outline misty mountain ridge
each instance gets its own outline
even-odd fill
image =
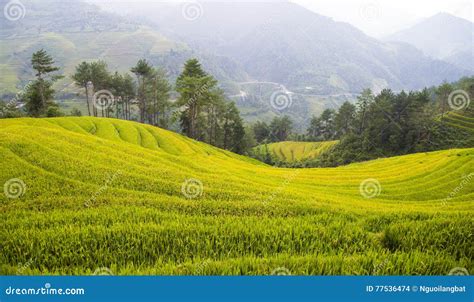
[[[398,41],[408,43],[423,51],[427,55],[433,58],[444,60],[453,64],[459,67],[474,71],[474,23],[468,20],[451,15],[447,13],[439,13],[423,20],[413,26],[386,37],[385,41]]]

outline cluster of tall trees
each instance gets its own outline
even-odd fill
[[[420,91],[395,93],[389,89],[383,90],[375,96],[370,89],[365,89],[357,99],[355,103],[345,102],[338,110],[330,109],[324,110],[320,116],[314,116],[311,120],[305,135],[298,135],[292,132],[292,121],[287,117],[275,117],[269,125],[260,121],[254,124],[252,128],[256,142],[260,144],[289,140],[314,141],[340,140],[339,144],[330,152],[324,154],[315,160],[308,160],[308,162],[289,164],[296,167],[321,166],[334,166],[381,157],[458,147],[473,147],[474,143],[472,135],[455,128],[450,127],[441,121],[448,111],[452,111],[449,102],[450,94],[458,88],[469,95],[474,95],[474,77],[462,79],[454,84],[444,83],[439,86]],[[268,154],[253,155],[269,164],[288,164],[274,162]],[[473,104],[463,109],[463,115],[474,116]],[[469,104],[469,99],[464,101]]]
[[[452,128],[440,122],[440,118],[449,110],[446,106],[447,97],[441,97],[440,90],[445,91],[447,83],[430,90],[426,89],[422,91],[395,93],[387,88],[375,96],[370,90],[364,90],[354,106],[346,103],[336,112],[325,111],[321,117],[314,120],[316,126],[310,128],[311,134],[315,134],[317,138],[332,139],[336,138],[342,140],[332,152],[323,154],[318,160],[320,166],[333,166],[376,158],[458,147],[472,147],[472,136],[456,128]],[[466,107],[466,111],[473,110]]]
[[[113,117],[130,120],[133,119],[141,122],[163,127],[168,127],[169,123],[169,117],[167,114],[171,107],[170,97],[171,87],[163,70],[159,68],[153,68],[147,61],[142,59],[130,70],[136,76],[136,80],[128,73],[122,74],[118,72],[111,73],[108,69],[107,64],[103,61],[87,62],[83,62],[77,66],[72,78],[77,86],[84,89],[86,97],[88,115],[93,116]],[[97,93],[105,89],[110,92],[109,98],[110,104],[94,104],[97,100]],[[135,117],[135,109],[138,109],[138,113]]]
[[[197,59],[191,59],[187,61],[182,72],[176,80],[175,90],[179,95],[176,101],[171,101],[172,86],[169,82],[166,73],[163,69],[154,67],[143,58],[129,70],[135,78],[128,73],[110,72],[105,61],[83,62],[76,66],[75,72],[71,77],[76,85],[84,91],[88,116],[112,117],[137,121],[167,128],[177,123],[182,133],[194,139],[242,154],[252,145],[252,139],[247,136],[239,111],[233,102],[227,100],[216,79],[204,71]],[[34,53],[30,61],[37,77],[26,88],[19,101],[23,101],[26,115],[34,117],[55,116],[63,115],[54,99],[53,83],[63,76],[56,74],[59,70],[51,56],[44,49]],[[15,117],[23,115],[16,102],[0,106],[2,117]],[[105,94],[107,104],[100,103],[101,91]],[[76,115],[83,114],[75,108],[71,114]]]
[[[31,66],[35,73],[35,78],[31,80],[20,93],[18,93],[12,101],[6,104],[2,104],[0,107],[0,112],[3,117],[19,117],[23,115],[22,110],[18,107],[18,102],[23,101],[24,109],[30,117],[36,117],[45,116],[49,117],[61,115],[59,108],[53,99],[55,91],[53,88],[54,81],[55,82],[63,77],[56,73],[60,67],[56,67],[53,58],[43,50],[41,50],[33,53],[31,60]]]
[[[190,137],[213,145],[239,153],[244,153],[248,146],[245,139],[245,129],[239,111],[233,102],[226,101],[223,91],[217,87],[217,81],[203,70],[197,59],[192,59],[186,62],[183,71],[177,79],[176,84],[176,89],[180,96],[176,103],[179,107],[178,117],[182,129],[185,134]]]
[[[164,70],[153,66],[142,58],[130,71],[133,76],[128,73],[110,72],[105,61],[85,62],[80,63],[71,77],[77,86],[83,89],[85,95],[87,114],[91,116],[112,117],[142,122],[166,128],[178,126],[181,132],[190,137],[244,155],[253,145],[289,140],[321,141],[337,139],[341,141],[332,152],[318,159],[321,165],[335,165],[382,156],[388,156],[463,145],[464,139],[459,139],[446,143],[442,138],[445,132],[437,121],[451,110],[448,98],[455,89],[462,89],[469,95],[474,95],[474,77],[464,78],[456,83],[447,83],[421,91],[395,93],[387,88],[375,96],[369,89],[364,90],[355,103],[346,102],[337,110],[325,109],[320,116],[312,118],[305,134],[293,133],[293,121],[287,116],[276,117],[268,124],[260,120],[249,128],[245,128],[237,107],[226,99],[215,78],[203,70],[198,60],[192,59],[187,61],[173,88]],[[63,115],[54,100],[53,84],[63,77],[51,56],[43,49],[32,54],[31,65],[36,75],[16,98],[25,105],[20,109],[16,102],[0,103],[0,114],[4,117],[18,117],[24,113],[33,117],[47,117]],[[96,94],[105,90],[110,93],[113,103],[109,106],[101,107],[94,104]],[[74,109],[72,115],[80,115],[81,111]],[[177,100],[170,100],[173,94],[177,95]],[[472,113],[472,104],[467,110]]]
[[[279,117],[274,117],[268,125],[266,122],[259,121],[254,124],[252,128],[256,142],[259,144],[276,142],[288,140],[293,133],[293,121],[287,116],[283,116]]]

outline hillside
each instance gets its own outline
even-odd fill
[[[204,49],[208,52],[228,57],[240,64],[254,80],[274,82],[282,84],[295,93],[306,95],[323,95],[345,93],[358,93],[366,87],[378,90],[389,86],[395,90],[416,89],[440,83],[444,80],[452,81],[466,74],[463,70],[447,63],[426,57],[414,47],[404,43],[386,43],[370,37],[348,23],[336,22],[329,17],[318,14],[294,3],[284,1],[270,2],[217,2],[209,1],[195,6],[196,17],[192,22],[183,16],[184,5],[171,5],[158,2],[142,7],[127,9],[127,13],[134,13],[140,17],[148,17],[150,24],[156,24],[155,28],[176,40],[184,42],[194,48]]]
[[[388,36],[385,40],[392,41],[400,41],[413,45],[431,57],[444,60],[464,69],[474,72],[474,48],[473,44],[474,36],[474,24],[468,20],[451,15],[447,13],[439,13],[429,18],[427,18],[409,28]]]
[[[194,57],[201,61],[204,69],[217,78],[227,97],[236,102],[245,120],[251,122],[258,120],[270,121],[273,117],[285,114],[295,121],[295,128],[302,133],[313,114],[317,116],[326,108],[336,109],[346,101],[354,101],[362,89],[369,87],[376,91],[389,87],[396,91],[403,89],[416,89],[438,84],[445,80],[451,81],[470,73],[451,64],[427,57],[414,47],[404,43],[388,43],[371,38],[352,26],[312,12],[293,3],[207,2],[202,3],[201,17],[192,21],[183,14],[184,3],[169,5],[160,1],[150,1],[145,5],[130,6],[126,1],[94,1],[106,7],[123,6],[123,17],[79,0],[21,0],[28,9],[26,17],[14,22],[0,18],[0,99],[7,102],[34,77],[29,64],[32,52],[43,48],[53,56],[65,77],[55,86],[62,110],[69,112],[72,107],[82,108],[84,101],[79,89],[72,84],[71,75],[76,65],[82,61],[105,60],[112,71],[129,71],[139,58],[146,58],[152,65],[164,67],[172,84],[187,60]],[[275,93],[285,91],[292,97],[282,106],[275,106]],[[449,59],[450,63],[462,61],[465,56],[456,56]]]
[[[325,152],[329,151],[339,141],[317,142],[300,142],[287,141],[281,142],[273,143],[265,145],[261,145],[254,148],[254,152],[258,154],[264,154],[268,151],[271,155],[275,159],[280,161],[289,163],[296,162],[308,159],[313,159]]]
[[[14,23],[4,18],[0,18],[0,61],[0,97],[13,95],[24,87],[32,77],[33,72],[29,64],[32,53],[42,48],[52,55],[65,77],[56,86],[60,98],[68,97],[72,98],[79,89],[72,84],[71,76],[74,71],[75,66],[84,61],[102,60],[106,61],[110,69],[126,73],[140,58],[145,58],[154,64],[161,66],[167,70],[171,78],[175,77],[180,70],[185,60],[197,55],[195,51],[191,50],[186,44],[175,41],[167,37],[147,24],[133,18],[123,17],[102,10],[98,7],[79,0],[60,1],[56,0],[22,0],[23,5],[28,8],[28,16]],[[228,60],[207,54],[201,54],[200,56],[206,68],[221,80],[246,80],[248,76]]]
[[[115,274],[213,274],[224,275],[289,273],[293,274],[410,275],[445,275],[455,266],[474,271],[474,250],[472,244],[474,186],[472,180],[474,149],[457,149],[382,159],[331,169],[285,169],[270,167],[248,158],[236,155],[158,128],[127,121],[84,117],[79,118],[29,119],[0,120],[0,156],[2,160],[0,183],[4,184],[5,193],[0,198],[0,238],[2,242],[0,274],[18,274],[18,265],[28,263],[22,269],[22,274],[91,274],[99,268],[107,267]]]
[[[452,127],[454,127],[472,134],[474,134],[474,117],[466,112],[462,112],[450,111],[440,120],[444,123]]]

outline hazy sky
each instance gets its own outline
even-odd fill
[[[289,0],[292,2],[297,3],[319,14],[331,17],[335,20],[350,23],[363,31],[369,35],[376,37],[381,37],[411,26],[423,18],[429,17],[440,12],[447,12],[460,17],[473,21],[473,8],[472,1],[468,0]],[[120,2],[134,5],[145,2],[170,2],[174,3],[181,2],[204,2],[207,0],[94,0],[88,0],[89,2],[100,3],[107,7],[109,3]],[[285,0],[260,0],[256,2],[280,2]],[[232,0],[210,0],[214,2],[232,2]],[[254,2],[251,0],[239,0],[236,2]]]
[[[294,2],[323,15],[329,16],[338,21],[343,21],[354,25],[368,34],[377,37],[383,36],[394,32],[412,25],[422,18],[429,17],[439,12],[446,12],[473,21],[473,8],[472,1],[460,0],[291,0]]]

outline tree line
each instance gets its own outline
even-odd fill
[[[316,159],[310,159],[301,163],[280,163],[272,158],[270,154],[256,154],[252,156],[271,164],[299,167],[334,166],[377,158],[452,148],[474,147],[474,138],[469,131],[450,126],[443,122],[443,118],[449,110],[459,112],[468,117],[474,116],[474,110],[469,98],[474,94],[474,77],[466,77],[455,83],[444,83],[439,86],[417,91],[395,93],[391,89],[386,89],[375,95],[370,89],[365,89],[354,104],[346,101],[338,110],[328,109],[324,110],[320,116],[313,116],[305,135],[295,135],[292,131],[292,122],[288,117],[274,118],[270,124],[259,122],[254,124],[253,129],[257,143],[262,144],[287,140],[302,141],[319,141],[340,140],[335,148]],[[460,91],[461,95],[456,104],[455,95],[456,91]]]
[[[130,70],[134,77],[128,73],[110,72],[105,61],[83,62],[76,66],[74,73],[71,77],[77,87],[84,91],[87,115],[98,117],[111,117],[141,122],[168,129],[174,124],[178,124],[179,130],[188,137],[241,154],[251,147],[239,111],[233,102],[227,100],[214,77],[205,72],[197,59],[191,59],[187,61],[175,84],[175,93],[179,94],[175,101],[170,100],[173,89],[163,69],[153,67],[146,59],[141,59]],[[38,117],[52,117],[64,115],[55,101],[53,83],[64,77],[58,73],[60,69],[56,67],[53,58],[43,49],[32,54],[31,64],[36,76],[12,102],[0,104],[0,112],[3,118],[25,116]],[[70,115],[82,115],[81,111],[74,108]],[[17,105],[22,102],[23,108]]]
[[[294,122],[287,116],[277,116],[268,123],[260,120],[246,128],[235,104],[227,100],[216,79],[205,71],[197,59],[188,59],[173,86],[169,81],[165,71],[152,65],[146,59],[141,59],[131,68],[129,73],[110,72],[105,61],[81,62],[70,77],[84,94],[86,112],[89,116],[117,118],[136,121],[178,131],[191,138],[241,154],[252,155],[251,148],[257,145],[289,140],[296,141],[317,141],[340,140],[339,144],[329,153],[306,165],[315,166],[331,166],[380,157],[472,145],[472,135],[450,129],[440,122],[453,105],[449,103],[451,94],[457,89],[465,90],[468,98],[474,94],[474,77],[468,77],[451,84],[447,83],[419,91],[395,93],[388,88],[375,95],[368,89],[364,90],[354,103],[346,102],[337,110],[325,109],[320,116],[313,116],[305,133],[296,133],[293,129]],[[2,117],[17,117],[25,115],[33,117],[51,117],[64,115],[55,101],[53,84],[63,77],[51,56],[43,49],[32,54],[31,65],[36,75],[12,103],[0,103],[0,113]],[[81,111],[74,108],[70,115],[82,115]],[[472,115],[472,105],[462,109]],[[25,105],[20,108],[16,101]]]

